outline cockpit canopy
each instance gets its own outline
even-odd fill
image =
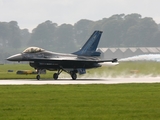
[[[30,47],[26,49],[22,52],[25,53],[35,53],[44,51],[44,49],[37,47]]]

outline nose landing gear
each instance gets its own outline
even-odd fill
[[[36,77],[37,80],[40,80],[40,76],[39,73]]]

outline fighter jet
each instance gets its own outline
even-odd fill
[[[57,71],[57,72],[53,74],[53,78],[56,80],[58,79],[59,75],[63,72],[70,74],[71,78],[74,80],[78,79],[77,78],[77,73],[81,74],[85,74],[86,73],[86,69],[97,68],[102,66],[101,63],[111,62],[112,63],[117,63],[117,59],[116,58],[108,60],[106,60],[100,59],[100,52],[97,52],[96,50],[100,40],[102,33],[102,31],[94,31],[94,32],[90,37],[88,40],[81,49],[76,52],[70,54],[60,53],[59,53],[48,51],[38,47],[30,47],[26,49],[21,53],[11,56],[6,59],[9,61],[19,61],[17,62],[24,61],[29,61],[30,66],[36,69],[37,70],[37,74],[36,79],[38,80],[40,79],[40,75],[42,70]]]

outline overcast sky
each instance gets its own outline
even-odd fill
[[[46,21],[46,20],[50,20],[54,23],[58,23],[58,25],[60,25],[64,23],[70,24],[74,24],[75,23],[81,19],[87,19],[95,21],[100,20],[103,18],[107,18],[115,14],[122,14],[122,13],[126,14],[137,13],[142,15],[142,17],[151,17],[157,22],[155,23],[160,23],[160,0],[0,0],[0,22],[8,22],[13,20],[18,22],[18,26],[19,25],[21,29],[26,28],[31,30],[36,27],[39,24]]]

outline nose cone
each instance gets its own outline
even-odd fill
[[[22,55],[21,54],[18,54],[11,56],[6,59],[9,61],[21,61],[22,59]]]

